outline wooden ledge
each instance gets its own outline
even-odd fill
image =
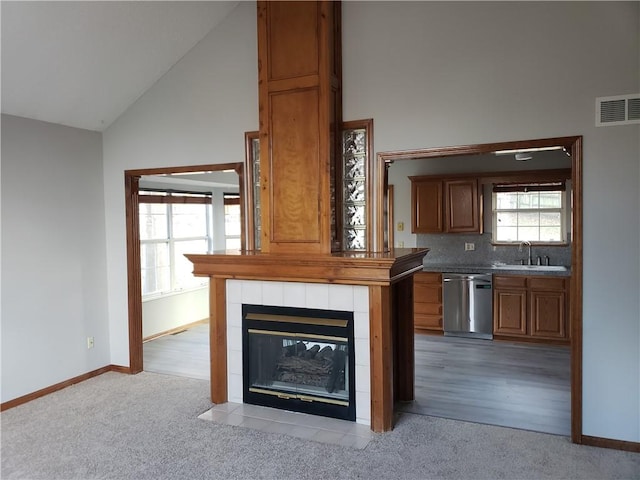
[[[207,254],[185,254],[194,265],[194,275],[230,279],[289,281],[313,283],[329,283],[359,285],[389,285],[423,269],[423,258],[428,252],[427,248],[396,249],[382,253],[354,252],[342,252],[329,255],[271,254],[249,251],[226,251]]]

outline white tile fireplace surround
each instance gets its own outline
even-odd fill
[[[226,280],[227,354],[228,402],[243,403],[242,314],[242,305],[247,304],[286,307],[321,309],[354,312],[355,385],[356,423],[371,425],[370,358],[369,329],[369,291],[368,286],[246,280]]]

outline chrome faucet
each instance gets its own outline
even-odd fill
[[[527,241],[522,241],[519,246],[519,252],[522,252],[524,244],[528,247],[527,265],[532,265],[532,249],[531,242]]]

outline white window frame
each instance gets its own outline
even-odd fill
[[[570,193],[570,189],[568,188],[565,190],[558,189],[553,192],[561,192],[561,204],[560,208],[538,208],[526,209],[522,208],[510,209],[497,209],[497,196],[500,192],[492,192],[492,245],[518,245],[524,241],[528,241],[533,245],[550,245],[559,246],[568,244],[568,230],[567,226],[568,208],[569,203],[567,198]],[[561,240],[557,241],[545,241],[525,239],[521,240],[505,241],[496,239],[498,231],[497,218],[498,214],[503,212],[512,213],[560,213],[561,225]]]
[[[207,244],[207,248],[209,251],[212,243],[212,203],[202,204],[205,209],[206,226],[205,235],[201,236],[175,238],[173,230],[173,203],[164,203],[166,210],[167,234],[167,238],[157,239],[150,239],[140,240],[140,245],[163,244],[168,244],[169,266],[169,289],[164,291],[157,291],[150,293],[142,293],[142,300],[144,301],[173,295],[202,288],[208,285],[208,278],[202,276],[200,284],[186,288],[178,286],[177,270],[175,259],[176,243],[201,240]],[[148,203],[141,199],[138,204],[143,204]],[[154,195],[162,194],[162,192],[153,192]],[[148,192],[141,192],[143,195]]]
[[[242,231],[241,224],[241,218],[240,221],[240,233],[237,235],[232,235],[228,234],[226,226],[227,222],[227,206],[233,206],[237,204],[234,202],[228,202],[228,199],[237,197],[238,201],[237,202],[238,207],[240,210],[240,217],[242,216],[240,200],[241,202],[240,193],[223,193],[223,206],[225,218],[225,247],[228,249],[227,245],[230,240],[237,240],[237,241],[241,249],[241,235]]]

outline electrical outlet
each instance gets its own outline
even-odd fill
[[[404,231],[404,222],[398,222],[397,225],[397,231],[401,232]]]
[[[474,251],[475,249],[475,244],[473,243],[465,243],[465,247],[464,245],[465,251]]]
[[[87,349],[91,349],[94,348],[94,337],[92,336],[88,337],[87,338]]]
[[[404,241],[400,241],[398,244],[398,248],[404,248]]]

